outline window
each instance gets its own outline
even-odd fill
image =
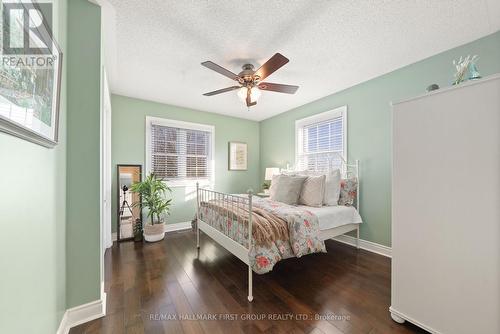
[[[346,149],[347,107],[343,106],[326,112],[302,119],[296,121],[296,167],[301,170],[305,169],[310,170],[324,171],[330,168],[342,168],[342,160],[346,160],[347,154]]]
[[[214,126],[158,118],[150,117],[146,117],[146,157],[147,173],[152,172],[159,177],[163,178],[168,181],[171,186],[183,186],[192,185],[197,182],[205,185],[213,183],[213,162],[212,164]]]

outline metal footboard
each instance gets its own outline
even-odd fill
[[[223,247],[248,265],[248,299],[251,303],[253,299],[252,282],[252,271],[249,253],[252,247],[252,192],[250,189],[245,197],[241,196],[223,193],[201,188],[197,182],[196,191],[196,247],[200,249],[200,230],[202,231]],[[248,208],[248,223],[247,230],[248,238],[243,242],[236,240],[229,226],[228,221],[239,220],[235,213],[235,209],[242,206]],[[205,221],[210,217],[201,217],[201,207],[212,201],[216,201],[223,204],[223,208],[218,211],[214,217],[224,217],[222,226],[217,226],[216,221]]]

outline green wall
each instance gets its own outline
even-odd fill
[[[260,178],[263,179],[264,167],[275,166],[284,167],[287,162],[294,164],[295,144],[294,124],[295,120],[344,105],[348,105],[348,159],[360,159],[361,169],[361,214],[365,223],[361,228],[361,235],[363,239],[390,246],[391,240],[391,115],[390,102],[422,94],[430,83],[436,83],[443,87],[448,87],[453,80],[453,71],[452,60],[470,54],[479,54],[478,68],[484,75],[500,72],[500,31],[494,34],[468,44],[445,52],[337,93],[333,94],[261,122],[260,133]]]
[[[67,115],[66,100],[66,62],[63,66],[59,129],[59,144],[52,150],[0,132],[0,183],[2,187],[0,194],[0,229],[3,237],[0,246],[0,333],[55,333],[66,307],[65,256],[65,230],[66,146],[66,121]],[[58,12],[54,12],[54,34],[63,52],[66,52],[66,39],[67,1],[59,1]]]
[[[53,149],[48,149],[0,132],[0,155],[5,161],[0,167],[0,181],[5,190],[0,193],[0,226],[4,237],[0,245],[0,267],[4,268],[0,277],[0,333],[55,333],[66,309],[100,298],[99,222],[99,149],[100,67],[100,9],[86,0],[58,0],[58,5],[56,37],[64,55],[59,130],[59,144]]]
[[[67,174],[67,308],[72,307],[100,299],[100,133],[100,79],[101,67],[100,8],[86,0],[70,0],[68,7],[68,83],[68,110],[67,129],[68,133]]]
[[[145,169],[145,117],[150,116],[213,125],[215,126],[215,190],[226,192],[246,192],[248,188],[259,189],[259,123],[252,121],[178,107],[116,95],[112,95],[111,99],[112,107],[112,155],[113,177],[112,195],[113,201],[113,231],[116,230],[117,195],[116,188],[116,164],[142,164]],[[190,221],[194,215],[194,189],[183,187],[173,188],[173,204],[170,216],[166,223],[176,223]],[[247,171],[228,171],[228,141],[240,141],[248,143],[248,159],[249,163]]]

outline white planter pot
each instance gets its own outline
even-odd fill
[[[164,223],[160,223],[158,224],[153,224],[155,225],[147,224],[144,227],[144,239],[148,242],[154,242],[159,241],[164,239],[165,231],[165,225]]]

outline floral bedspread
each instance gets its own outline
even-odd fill
[[[274,240],[265,244],[253,242],[250,251],[250,263],[254,272],[261,274],[271,271],[276,263],[283,259],[294,257],[300,257],[311,253],[326,252],[325,244],[319,237],[319,225],[318,218],[310,211],[306,209],[277,202],[264,198],[253,197],[253,206],[262,209],[279,217],[283,220],[288,232],[284,240]],[[237,217],[224,215],[207,203],[202,202],[200,208],[200,218],[206,223],[217,229],[243,246],[248,247],[248,223],[245,217]],[[255,221],[252,228],[255,228]]]

